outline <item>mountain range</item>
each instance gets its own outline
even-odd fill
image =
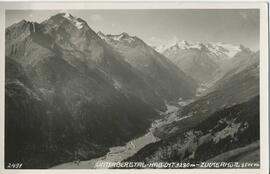
[[[175,121],[171,124],[162,127],[154,132],[161,140],[155,143],[150,144],[146,146],[134,155],[125,161],[142,161],[146,163],[163,161],[168,162],[180,161],[193,163],[208,162],[222,162],[226,161],[235,162],[252,162],[259,163],[260,158],[259,155],[260,126],[259,103],[259,54],[257,53],[254,58],[254,63],[242,69],[235,69],[227,73],[210,88],[207,93],[188,105],[178,111],[178,118],[187,118],[180,121]]]
[[[125,32],[118,35],[106,34],[92,30],[87,22],[68,13],[59,13],[40,23],[23,20],[6,28],[5,39],[5,165],[13,161],[23,162],[23,168],[48,168],[58,164],[74,160],[76,154],[82,160],[96,158],[104,155],[108,152],[110,147],[122,145],[126,142],[145,133],[155,119],[160,118],[160,112],[166,111],[167,102],[177,104],[179,99],[193,101],[180,109],[177,114],[179,118],[189,115],[187,119],[175,121],[156,130],[154,135],[159,137],[160,141],[148,145],[126,161],[144,161],[148,162],[165,161],[201,161],[224,158],[221,154],[234,150],[240,151],[236,159],[249,159],[248,155],[254,155],[254,160],[258,160],[259,120],[259,52],[254,52],[243,46],[238,46],[222,43],[191,43],[184,41],[172,45],[153,48],[136,36],[131,36]],[[247,150],[239,149],[247,146],[253,147]],[[209,145],[214,151],[210,153]]]
[[[234,68],[244,67],[249,65],[253,63],[251,58],[254,57],[255,52],[253,52],[249,49],[241,45],[234,45],[226,43],[220,42],[215,43],[211,42],[207,43],[194,43],[183,40],[166,46],[163,45],[155,48],[158,52],[160,52],[170,59],[173,62],[189,76],[190,76],[194,79],[199,83],[212,83],[216,81],[224,75],[229,71]]]
[[[129,63],[133,67],[140,72],[145,79],[157,94],[166,100],[171,100],[178,99],[180,96],[184,98],[190,98],[195,93],[197,85],[195,81],[190,77],[189,77],[180,69],[163,55],[157,52],[136,36],[134,37],[130,36],[126,33],[122,33],[118,35],[106,35],[101,32],[98,32],[98,35],[107,43],[123,55],[125,61]]]
[[[103,40],[90,28],[86,22],[67,13],[59,13],[40,23],[32,22],[23,20],[6,28],[6,80],[5,84],[6,116],[5,123],[6,162],[15,161],[22,161],[25,168],[34,167],[48,167],[60,162],[72,160],[76,148],[82,159],[88,159],[106,153],[109,147],[121,144],[130,139],[143,133],[149,126],[152,120],[159,115],[156,110],[165,110],[165,105],[164,99],[175,99],[180,97],[189,98],[195,95],[196,84],[188,81],[188,77],[172,63],[157,53],[163,62],[152,62],[158,64],[156,68],[150,71],[156,71],[155,76],[164,75],[161,79],[156,79],[150,76],[148,72],[143,71],[136,66],[131,65],[122,54]],[[145,59],[153,61],[153,57],[146,55]],[[176,90],[174,96],[167,88]],[[168,84],[161,81],[167,77]],[[142,47],[147,47],[142,41]],[[178,89],[173,85],[179,84]],[[174,72],[180,73],[174,75]]]

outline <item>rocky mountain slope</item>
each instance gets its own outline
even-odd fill
[[[160,52],[166,56],[187,74],[197,81],[199,83],[211,83],[214,81],[216,81],[233,68],[233,66],[239,66],[241,61],[241,64],[250,64],[250,60],[252,62],[249,57],[253,57],[255,53],[241,45],[239,46],[220,42],[216,43],[193,43],[185,41],[181,41],[171,45],[159,47],[156,47],[156,50]]]
[[[142,73],[142,75],[148,83],[158,95],[163,97],[166,100],[174,100],[179,98],[180,96],[184,98],[189,98],[194,96],[197,86],[195,81],[191,78],[185,75],[186,74],[174,64],[161,54],[157,52],[136,36],[131,36],[126,33],[122,33],[118,35],[106,35],[101,32],[98,32],[99,36],[110,45],[117,51],[123,55],[125,61],[133,67]]]
[[[99,76],[102,78],[107,78],[113,86],[127,93],[131,93],[142,99],[145,102],[158,108],[162,106],[162,102],[159,98],[144,81],[136,71],[129,66],[126,62],[121,59],[121,55],[114,51],[96,35],[96,33],[83,21],[80,29],[77,28],[75,21],[82,21],[82,19],[77,19],[69,14],[62,14],[58,14],[40,24],[23,21],[14,26],[7,28],[6,37],[9,38],[11,33],[15,33],[11,40],[6,39],[6,55],[11,57],[26,67],[39,66],[43,59],[49,57],[61,57],[64,62],[66,62],[81,73],[91,76]],[[51,61],[60,60],[58,59],[51,59]],[[64,17],[68,15],[69,18]]]
[[[23,20],[6,28],[6,43],[5,47],[6,53],[5,112],[5,142],[6,152],[5,163],[19,161],[23,163],[23,168],[46,168],[59,163],[74,160],[74,154],[78,154],[80,159],[90,159],[106,153],[109,147],[121,144],[128,140],[141,134],[149,127],[151,122],[159,114],[155,111],[165,109],[163,97],[156,93],[140,72],[125,61],[122,55],[105,42],[90,28],[86,22],[67,13],[61,13],[53,16],[41,23],[31,22]],[[185,88],[187,94],[192,94],[193,89]]]
[[[189,162],[195,164],[202,162],[209,161],[216,162],[220,161],[222,162],[226,161],[233,162],[259,162],[259,147],[258,143],[259,139],[259,110],[258,105],[259,101],[259,97],[255,97],[246,102],[224,109],[219,110],[204,120],[195,125],[188,130],[178,132],[171,136],[158,142],[145,147],[135,155],[126,161],[143,161],[147,163],[154,162]],[[249,158],[248,155],[252,155]]]
[[[172,123],[156,130],[155,135],[162,139],[161,141],[148,145],[131,158],[126,161],[142,161],[149,162],[168,161],[166,162],[178,161],[195,162],[212,161],[217,158],[219,161],[228,160],[243,162],[249,161],[248,155],[252,155],[254,162],[259,162],[259,145],[258,147],[259,136],[259,57],[256,57],[257,61],[242,70],[227,73],[207,95],[203,96],[181,109],[178,114],[179,118],[186,117],[186,119]],[[233,149],[235,154],[231,155]]]

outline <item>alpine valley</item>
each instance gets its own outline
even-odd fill
[[[41,169],[64,165],[63,168],[74,167],[73,161],[81,159],[82,165],[76,163],[76,168],[84,168],[83,161],[98,161],[96,159],[113,159],[117,161],[168,162],[236,161],[245,162],[259,162],[259,116],[259,51],[255,52],[244,46],[225,43],[193,43],[186,41],[181,41],[171,45],[152,47],[136,36],[131,36],[125,32],[118,35],[105,34],[101,32],[96,32],[82,19],[66,13],[59,13],[40,23],[23,20],[6,28],[5,37],[5,166],[15,161],[23,164],[22,168],[29,169]],[[114,155],[122,159],[107,157],[113,150]]]

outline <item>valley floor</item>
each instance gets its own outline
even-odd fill
[[[82,161],[78,163],[74,162],[70,162],[62,164],[52,167],[52,169],[90,169],[97,168],[95,165],[100,162],[120,162],[130,157],[136,153],[142,148],[151,143],[153,143],[159,140],[160,139],[153,134],[155,129],[171,123],[175,120],[180,119],[176,116],[177,111],[182,107],[169,104],[167,104],[167,111],[161,113],[164,117],[153,122],[147,133],[140,137],[132,140],[128,142],[123,146],[118,146],[110,148],[110,151],[104,156],[86,161]]]

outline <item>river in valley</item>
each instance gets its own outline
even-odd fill
[[[159,141],[159,138],[155,137],[153,133],[155,129],[171,123],[174,121],[179,121],[179,120],[187,118],[188,117],[183,117],[181,118],[177,117],[177,111],[183,106],[191,102],[189,99],[189,101],[185,101],[181,99],[181,100],[178,106],[167,104],[167,111],[165,112],[159,113],[162,114],[163,118],[154,121],[151,125],[151,126],[147,132],[147,133],[142,136],[132,140],[128,142],[123,146],[121,146],[111,147],[108,153],[105,155],[101,157],[85,161],[81,161],[80,163],[70,162],[58,165],[53,167],[53,169],[92,169],[97,168],[95,165],[100,162],[120,162],[125,159],[132,156],[142,148],[147,145],[154,142]]]

